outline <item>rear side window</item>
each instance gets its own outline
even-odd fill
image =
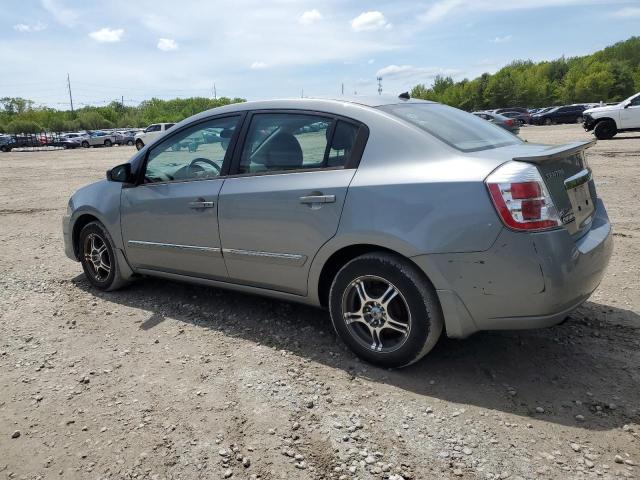
[[[238,173],[243,174],[344,167],[354,147],[358,131],[358,127],[347,122],[312,114],[282,113],[257,113],[252,118],[242,153]]]
[[[472,114],[442,104],[409,103],[403,104],[384,105],[379,108],[416,126],[451,146],[463,152],[468,152],[484,150],[523,143],[519,138],[503,129]]]

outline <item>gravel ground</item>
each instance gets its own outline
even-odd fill
[[[460,341],[444,339],[421,363],[399,371],[382,370],[359,362],[334,335],[326,311],[209,288],[145,279],[120,292],[102,293],[90,288],[78,265],[63,256],[60,220],[70,194],[79,186],[102,177],[105,170],[132,155],[132,147],[51,152],[0,154],[0,478],[207,478],[315,479],[542,478],[640,478],[640,222],[637,215],[640,202],[640,135],[629,134],[596,144],[589,159],[615,229],[615,253],[605,279],[595,295],[563,325],[539,331],[482,333]],[[556,144],[589,137],[578,125],[522,128],[522,138]]]

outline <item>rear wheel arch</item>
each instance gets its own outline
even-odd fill
[[[333,280],[341,268],[355,258],[365,254],[374,253],[387,253],[408,261],[414,265],[419,273],[428,284],[435,291],[433,283],[423,270],[408,257],[390,248],[374,244],[353,244],[341,248],[332,253],[323,265],[318,279],[317,290],[318,296],[321,306],[326,307],[328,306],[329,293]]]

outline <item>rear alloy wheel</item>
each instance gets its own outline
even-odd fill
[[[137,150],[141,150],[144,146],[144,143],[140,140],[136,140],[135,145]]]
[[[552,125],[553,123],[552,119],[548,118],[547,117],[544,121],[545,125]]]
[[[434,291],[415,265],[398,256],[381,252],[363,255],[346,264],[337,274],[332,285],[329,299],[332,322],[338,334],[353,351],[365,360],[383,367],[402,367],[418,361],[432,349],[440,336],[443,326],[442,315]]]
[[[617,134],[617,128],[615,124],[612,120],[604,120],[597,123],[594,129],[594,133],[597,139],[601,140],[605,140],[610,139]]]
[[[90,146],[89,142],[87,141],[82,141],[82,143],[81,144],[83,148],[89,148]]]
[[[104,141],[104,146],[107,147],[111,147],[112,145],[112,141],[108,139]]]
[[[126,145],[129,146],[133,146],[134,144],[133,140],[127,140]]]
[[[578,124],[579,124],[583,123],[584,119],[583,116],[578,116],[576,119],[575,123]]]
[[[84,227],[80,233],[79,240],[80,260],[85,274],[90,283],[94,286],[102,290],[114,290],[128,283],[122,277],[120,273],[115,255],[115,249],[110,236],[102,224],[98,222],[91,222]]]

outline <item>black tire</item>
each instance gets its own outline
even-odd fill
[[[84,148],[89,148],[90,146],[89,142],[85,140],[86,141],[82,141],[81,146]]]
[[[144,147],[144,143],[140,140],[136,140],[135,144],[136,148],[138,151],[140,150]]]
[[[101,290],[108,291],[119,289],[128,283],[121,275],[115,253],[115,248],[112,239],[105,227],[100,223],[96,221],[88,224],[81,230],[78,242],[78,248],[80,260],[85,274],[90,283],[95,287]],[[106,266],[109,267],[107,271]]]
[[[108,139],[104,141],[104,146],[107,147],[111,147],[113,144],[111,140]]]
[[[6,146],[1,146],[0,149],[0,151],[5,152],[5,153],[10,151],[10,148]]]
[[[403,367],[416,362],[426,355],[436,344],[443,329],[443,319],[439,303],[432,287],[415,265],[399,256],[383,252],[373,252],[355,258],[342,267],[333,280],[329,295],[329,304],[332,323],[338,335],[358,356],[371,363],[387,368]],[[383,300],[388,288],[393,288],[397,291],[387,303]],[[365,301],[361,301],[360,286],[367,283]],[[352,301],[360,307],[349,308]],[[379,331],[374,336],[373,330]],[[404,326],[400,329],[393,326]]]
[[[594,133],[597,139],[602,140],[607,140],[613,138],[617,133],[617,128],[615,124],[612,120],[604,120],[597,123],[594,129]]]
[[[133,146],[134,144],[133,140],[127,140],[126,145],[129,146]]]

